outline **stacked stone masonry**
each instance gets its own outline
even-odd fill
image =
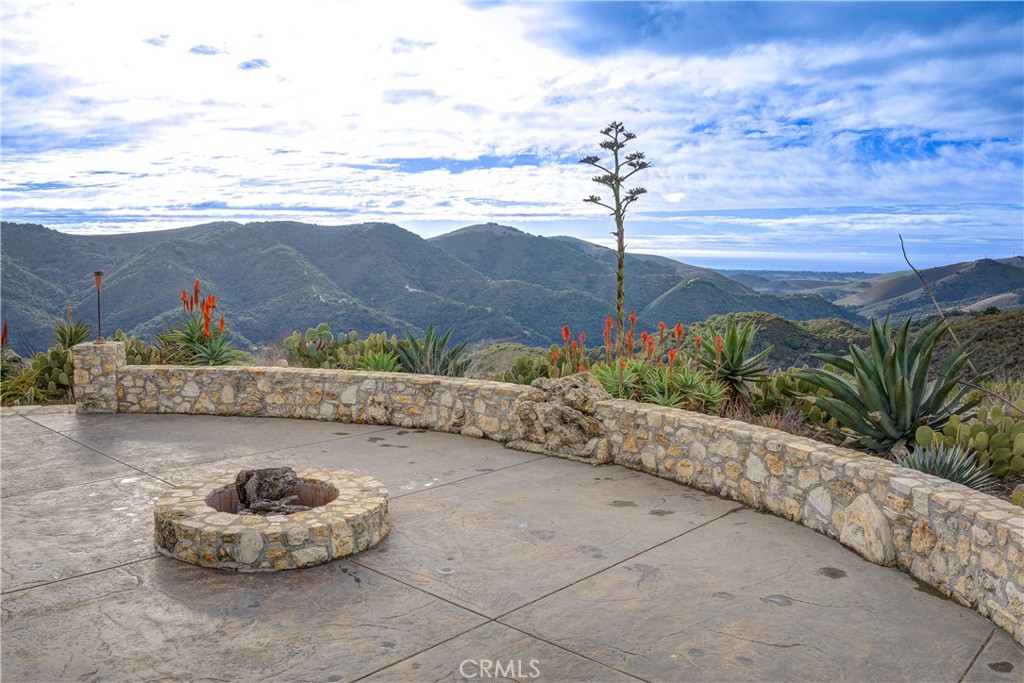
[[[908,470],[876,457],[736,421],[620,400],[597,400],[592,415],[600,424],[600,438],[592,439],[593,463],[611,462],[723,496],[791,520],[832,537],[878,565],[896,566],[984,615],[1024,644],[1024,514],[1019,507],[936,477]],[[75,346],[76,397],[109,396],[111,382],[115,387],[117,412],[241,415],[302,418],[415,427],[496,440],[520,448],[563,455],[544,446],[552,440],[528,436],[514,417],[522,403],[547,400],[541,389],[488,381],[392,373],[248,367],[198,368],[123,365],[124,352],[97,353],[95,344]],[[110,412],[112,401],[89,400],[78,403],[81,412]],[[111,368],[107,358],[121,358],[119,366]]]
[[[226,473],[218,479],[174,488],[164,493],[154,506],[154,540],[156,549],[163,554],[196,565],[232,571],[247,572],[276,571],[315,566],[365,550],[377,544],[389,533],[388,498],[386,488],[374,479],[340,470],[313,470],[299,471],[300,481],[324,485],[331,489],[332,499],[310,510],[286,515],[239,515],[208,505],[211,495],[238,498],[234,491],[235,473]]]

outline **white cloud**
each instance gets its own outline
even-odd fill
[[[124,219],[123,227],[184,225],[205,217],[272,217],[332,222],[365,219],[419,222],[497,220],[525,227],[603,220],[602,212],[580,200],[596,189],[576,159],[597,149],[598,130],[613,117],[640,134],[633,148],[645,150],[655,165],[636,180],[651,191],[633,209],[633,217],[668,222],[670,212],[867,206],[1002,205],[1019,216],[1022,200],[1020,51],[989,49],[990,44],[1021,44],[1022,25],[995,26],[980,20],[937,32],[899,30],[855,40],[812,33],[796,41],[778,38],[704,54],[673,54],[644,47],[586,56],[527,38],[542,21],[557,29],[571,21],[541,4],[508,4],[483,10],[454,2],[408,3],[322,2],[287,7],[271,2],[86,3],[4,4],[4,215],[95,230],[103,220],[46,221],[47,211]],[[537,164],[469,170],[408,172],[383,160],[418,158],[472,159],[515,155],[534,152]],[[922,222],[940,231],[958,229],[952,216],[922,213]],[[840,243],[860,228],[850,221],[832,234]],[[54,190],[11,191],[30,183],[62,183]],[[998,238],[1014,237],[1004,215],[994,229]],[[223,203],[228,209],[172,209],[206,202]],[[799,234],[777,225],[772,235],[792,239]],[[723,226],[709,221],[700,228],[712,235]],[[25,73],[16,91],[9,76]]]

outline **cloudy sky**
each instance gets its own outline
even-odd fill
[[[744,3],[339,1],[2,2],[2,212],[5,220],[35,222],[69,232],[119,232],[180,227],[216,220],[294,220],[336,225],[372,220],[393,222],[427,237],[478,222],[495,221],[541,235],[568,234],[612,246],[607,213],[581,199],[600,190],[579,158],[599,151],[600,128],[617,119],[638,135],[629,148],[645,152],[654,165],[634,178],[649,191],[627,217],[628,248],[706,266],[881,271],[904,268],[897,235],[902,233],[916,266],[1021,254],[1024,243],[1024,3],[1005,3]]]

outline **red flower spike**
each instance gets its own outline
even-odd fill
[[[8,337],[8,325],[5,320],[2,325],[2,332],[0,332],[0,346],[6,346]]]
[[[580,362],[578,366],[578,372],[584,372],[586,368],[585,367],[584,363]]]
[[[562,329],[562,337],[564,342],[568,342],[569,338],[571,335],[568,325],[564,325]]]
[[[676,357],[676,352],[675,348],[670,348],[668,351],[668,357],[670,366],[675,363],[674,362]]]
[[[665,331],[667,326],[666,325],[663,321],[659,321],[658,327],[660,332],[664,332]]]
[[[219,323],[218,328],[219,332],[223,333],[224,332],[225,324],[225,319],[223,315],[221,315],[219,319]]]
[[[571,347],[573,351],[577,351],[578,350],[578,346],[576,341],[574,339],[571,344]]]
[[[614,322],[610,314],[608,314],[605,321],[605,327],[606,329],[610,329],[614,326]]]
[[[717,335],[715,340],[717,353],[721,354],[724,349],[724,344],[721,335]]]
[[[579,341],[581,344],[586,341],[586,336],[585,332],[581,332],[579,335]]]
[[[684,329],[681,322],[677,322],[676,327],[675,325],[674,331],[677,337],[677,339],[681,339],[684,335]]]
[[[552,351],[552,357],[555,362],[557,362],[560,358],[560,356],[557,350],[556,351]]]

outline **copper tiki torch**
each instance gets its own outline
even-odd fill
[[[103,278],[103,271],[94,271],[94,282],[97,295],[97,337],[96,342],[98,343],[102,341],[101,328],[101,293]]]

